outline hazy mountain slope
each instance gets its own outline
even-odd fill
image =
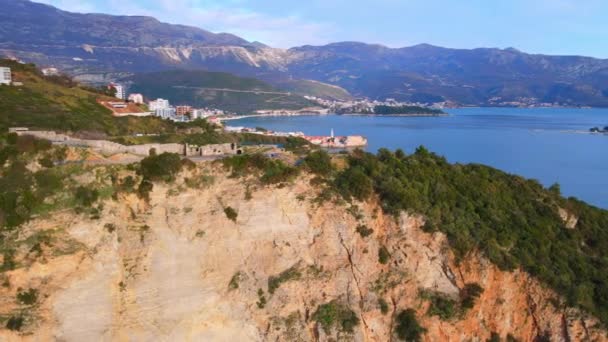
[[[186,67],[190,65],[218,67],[226,63],[232,63],[231,71],[259,67],[258,62],[268,63],[269,58],[261,59],[257,51],[266,49],[257,44],[250,44],[245,40],[230,34],[216,34],[193,27],[165,24],[151,17],[133,16],[114,16],[102,14],[83,14],[66,12],[53,7],[24,0],[0,0],[0,5],[3,9],[0,13],[0,53],[19,56],[40,64],[53,64],[78,74],[90,72],[111,71],[144,71],[157,70],[178,65]]]
[[[156,71],[176,68],[221,71],[260,78],[278,86],[294,79],[314,80],[340,86],[354,95],[381,99],[389,97],[405,100],[428,102],[449,100],[468,105],[507,105],[511,102],[530,104],[547,102],[568,105],[608,106],[608,60],[574,56],[551,56],[527,54],[513,49],[448,49],[424,44],[410,47],[395,49],[382,46],[351,42],[336,43],[323,46],[304,46],[285,50],[272,48],[257,42],[251,43],[230,34],[215,34],[196,28],[161,23],[152,18],[70,13],[25,0],[0,0],[3,10],[0,14],[0,54],[19,57],[43,65],[55,65],[85,80],[105,81],[117,74]]]
[[[169,99],[173,104],[190,105],[198,107],[212,107],[240,113],[247,113],[262,109],[299,109],[315,105],[301,96],[292,94],[283,90],[278,89],[258,79],[238,77],[227,73],[196,70],[172,70],[159,72],[134,75],[126,80],[133,83],[129,90],[145,94],[149,98],[161,97]]]
[[[530,55],[511,49],[491,49],[457,50],[424,45],[395,49],[359,43],[338,43],[318,47],[306,46],[290,50],[291,60],[289,66],[294,77],[308,77],[341,85],[355,94],[376,97],[391,97],[414,100],[432,95],[441,96],[447,99],[472,104],[483,104],[493,97],[501,97],[503,101],[512,101],[522,97],[534,97],[539,102],[560,102],[576,104],[604,105],[608,104],[606,93],[608,86],[608,61],[584,57]]]

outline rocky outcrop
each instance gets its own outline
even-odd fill
[[[311,177],[305,176],[284,187],[262,187],[253,179],[226,178],[221,170],[209,163],[181,177],[205,177],[207,186],[202,189],[187,188],[181,178],[173,184],[155,184],[148,204],[133,195],[120,195],[117,199],[105,202],[100,220],[69,212],[62,212],[35,220],[22,227],[15,257],[20,267],[0,275],[0,317],[24,316],[22,331],[0,330],[0,341],[41,340],[87,341],[96,340],[310,341],[317,340],[394,341],[395,316],[403,309],[414,309],[421,325],[426,328],[424,341],[485,341],[494,332],[505,338],[509,335],[523,341],[531,341],[540,336],[550,336],[554,341],[607,340],[596,320],[575,309],[566,307],[558,297],[524,272],[502,272],[475,252],[457,263],[443,234],[422,232],[423,217],[405,213],[398,217],[384,215],[376,203],[347,204],[340,201],[318,204],[318,189],[309,185]],[[429,315],[430,296],[440,295],[459,303],[467,284],[479,284],[484,289],[473,307],[445,320]],[[351,332],[336,325],[325,330],[315,315],[319,306],[333,301],[355,312],[359,322]],[[37,291],[37,302],[26,306],[16,299],[17,293],[31,288]],[[42,233],[52,238],[44,239],[36,253],[32,252],[31,238]],[[234,221],[228,219],[224,210],[227,206],[239,213]],[[382,248],[388,253],[380,263],[379,252]]]

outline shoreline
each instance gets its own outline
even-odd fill
[[[277,117],[305,116],[325,116],[329,115],[346,116],[362,116],[385,117],[445,117],[452,116],[448,113],[438,114],[422,114],[424,113],[416,114],[362,114],[355,113],[343,114],[333,113],[325,114],[303,113],[295,113],[291,114],[256,114],[236,116],[221,118],[223,117],[218,117],[219,122],[227,121],[231,121],[249,118]]]
[[[426,114],[422,113],[414,114],[375,114],[353,113],[350,113],[346,114],[336,114],[334,115],[349,116],[361,116],[382,117],[447,117],[451,115],[449,113],[435,114]]]
[[[218,117],[219,122],[237,120],[249,118],[268,117],[279,117],[302,116],[320,116],[333,115],[331,114],[324,114],[304,113],[294,113],[290,114],[254,114],[237,116],[227,117],[221,118],[223,117]]]

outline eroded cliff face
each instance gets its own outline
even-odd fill
[[[301,176],[295,183],[282,187],[261,187],[252,179],[229,179],[220,168],[207,164],[207,179],[215,179],[202,189],[193,189],[183,185],[183,177],[200,177],[201,169],[184,174],[173,184],[155,184],[148,204],[131,194],[106,202],[100,220],[69,212],[62,212],[30,222],[23,228],[16,258],[19,268],[0,275],[0,318],[18,314],[26,318],[21,331],[0,330],[0,341],[42,340],[89,341],[107,340],[286,341],[336,340],[379,341],[399,340],[395,334],[395,318],[400,311],[411,308],[426,331],[421,338],[427,341],[485,341],[495,332],[504,339],[509,335],[523,341],[530,341],[539,336],[549,336],[553,341],[607,340],[597,321],[576,309],[566,308],[558,297],[523,272],[502,272],[479,255],[473,253],[457,264],[442,233],[427,234],[421,230],[423,218],[405,212],[398,218],[384,215],[376,203],[315,203],[319,191],[310,185],[310,176]],[[484,289],[472,308],[445,320],[429,314],[430,298],[439,295],[460,302],[466,284],[479,284]],[[319,306],[333,301],[351,309],[360,320],[350,333],[337,324],[326,330],[317,321],[315,314]],[[16,300],[17,293],[31,288],[37,291],[36,305],[26,306]],[[232,207],[238,214],[235,223],[226,217],[226,207]],[[390,256],[380,263],[379,251],[383,246]],[[374,230],[366,238],[357,231],[357,227]],[[32,241],[43,241],[34,249]]]

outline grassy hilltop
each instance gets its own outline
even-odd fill
[[[131,91],[144,94],[150,98],[168,98],[172,104],[181,105],[191,105],[197,107],[213,107],[241,114],[247,114],[256,110],[269,109],[286,109],[295,110],[316,105],[302,97],[274,87],[258,79],[238,77],[229,73],[194,70],[172,70],[159,72],[134,75],[127,80],[132,81]]]
[[[13,73],[13,81],[23,82],[23,86],[0,86],[0,131],[6,131],[8,127],[23,126],[32,128],[79,132],[85,131],[110,135],[123,135],[133,133],[162,132],[173,131],[171,123],[153,117],[145,118],[119,118],[113,117],[110,111],[96,102],[97,98],[107,98],[107,95],[98,92],[94,89],[80,86],[67,77],[63,76],[44,77],[34,64],[21,64],[8,60],[0,60],[0,66],[9,66]]]

